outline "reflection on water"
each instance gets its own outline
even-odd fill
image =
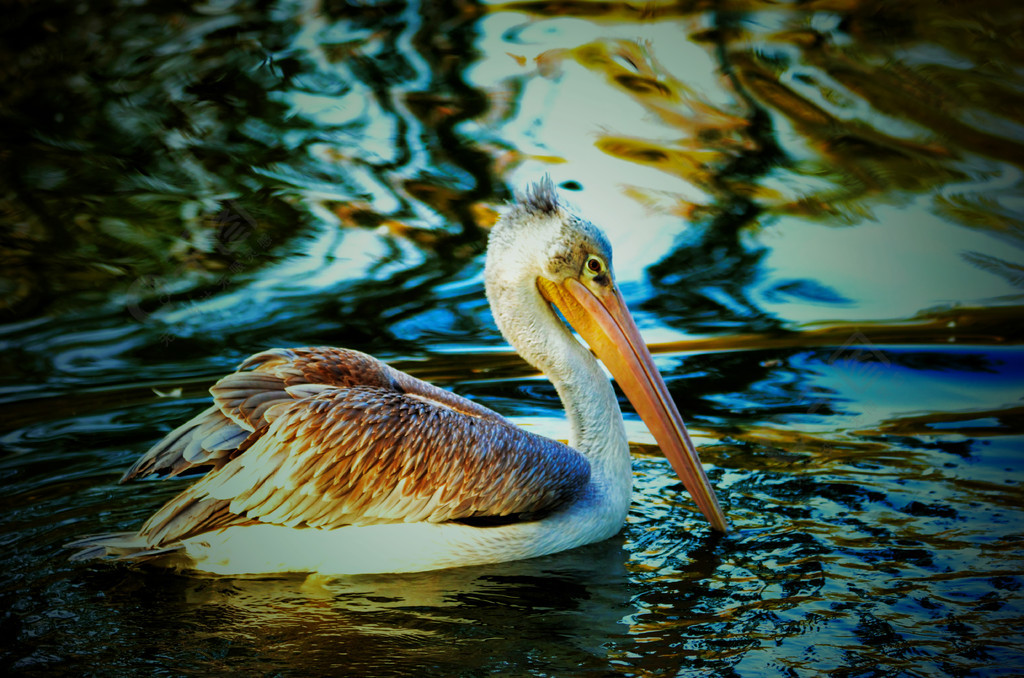
[[[1024,564],[1022,354],[1022,88],[1017,6],[990,0],[959,6],[921,2],[554,3],[458,4],[231,1],[149,6],[109,1],[31,3],[9,10],[0,47],[0,117],[7,132],[0,183],[2,439],[0,666],[9,672],[230,672],[402,675],[606,675],[1018,675],[1024,672]],[[532,561],[394,577],[219,579],[108,565],[70,566],[59,546],[78,534],[135,527],[188,480],[118,486],[115,479],[153,441],[204,405],[208,384],[247,355],[273,345],[334,344],[365,350],[496,409],[543,435],[566,437],[554,389],[505,348],[482,298],[482,257],[488,228],[511,191],[546,172],[610,234],[618,279],[699,447],[735,530],[723,539],[710,533],[625,399],[638,490],[626,529],[610,541]]]

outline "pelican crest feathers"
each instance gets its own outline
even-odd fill
[[[522,195],[517,196],[517,205],[525,212],[538,216],[552,216],[557,214],[560,207],[554,183],[549,175],[545,174],[543,178],[529,186]]]

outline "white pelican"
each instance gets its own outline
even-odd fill
[[[614,389],[595,358],[573,335],[554,309],[577,331],[620,384],[712,527],[724,533],[726,520],[677,409],[613,280],[610,244],[599,228],[560,205],[549,177],[530,188],[501,218],[490,233],[485,272],[486,293],[501,332],[522,357],[551,379],[564,405],[571,430],[568,446],[523,430],[493,411],[396,370],[362,352],[333,348],[272,349],[252,356],[211,388],[214,405],[166,436],[126,473],[121,482],[155,473],[171,476],[204,464],[214,468],[158,510],[137,532],[100,535],[77,540],[75,559],[114,556],[221,574],[300,572],[331,574],[410,572],[531,558],[610,538],[621,529],[628,511],[632,486],[631,457]]]

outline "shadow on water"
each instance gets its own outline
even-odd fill
[[[954,676],[1024,674],[1024,556],[1021,289],[1023,127],[1017,7],[1009,2],[691,3],[287,3],[281,2],[123,3],[26,3],[7,9],[0,48],[0,114],[5,142],[0,180],[1,329],[0,665],[7,673],[201,673],[501,675]],[[540,434],[565,438],[562,412],[552,386],[504,346],[481,292],[486,233],[512,191],[546,172],[610,235],[618,280],[692,433],[734,529],[725,538],[711,535],[627,400],[621,399],[634,455],[635,502],[620,537],[533,561],[410,575],[347,578],[213,578],[122,566],[69,564],[61,545],[85,533],[133,529],[190,480],[116,485],[117,477],[151,443],[206,404],[208,385],[246,356],[269,346],[327,344],[361,349],[502,412]]]

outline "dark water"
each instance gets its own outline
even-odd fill
[[[5,673],[441,675],[1024,676],[1024,191],[1024,59],[1021,10],[1012,2],[616,3],[247,3],[23,3],[5,8],[0,51],[2,313],[0,475],[0,666]],[[637,486],[628,526],[611,541],[532,561],[420,574],[335,580],[207,578],[109,565],[71,565],[60,545],[77,535],[134,527],[187,481],[117,486],[117,477],[151,442],[203,406],[206,387],[245,356],[269,346],[332,344],[364,350],[485,404],[544,434],[565,438],[562,416],[552,388],[506,349],[481,293],[486,229],[512,191],[546,172],[610,234],[619,281],[694,436],[735,530],[723,539],[710,534],[639,420],[627,410]]]

